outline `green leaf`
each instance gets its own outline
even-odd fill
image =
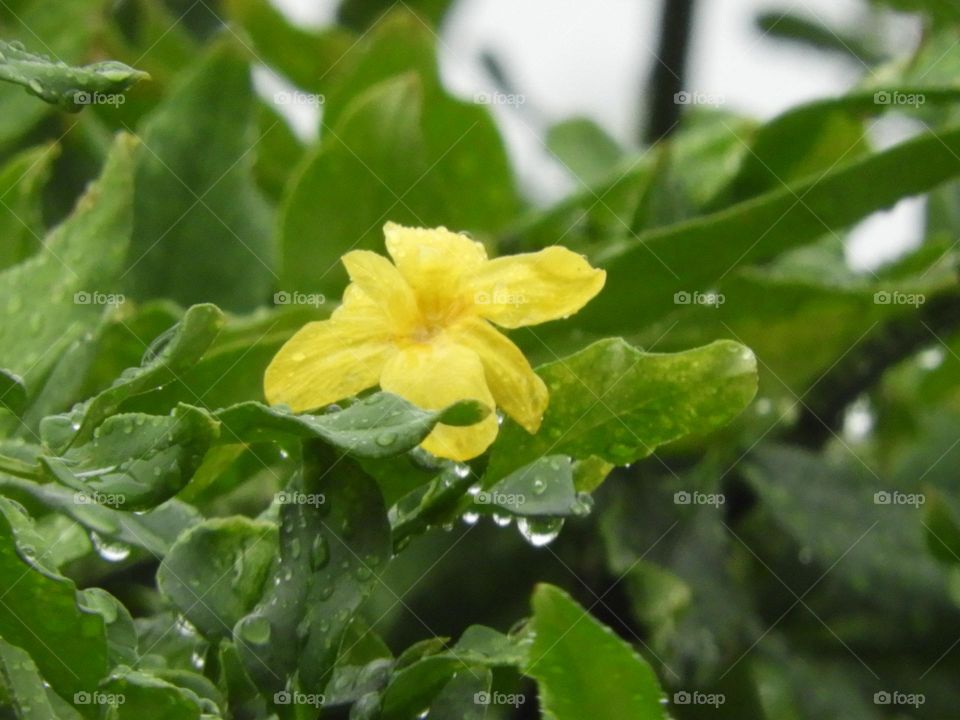
[[[485,482],[496,480],[546,454],[565,454],[581,460],[596,456],[615,465],[626,465],[651,454],[658,446],[691,434],[703,435],[726,424],[744,409],[756,393],[756,359],[746,347],[730,341],[719,341],[705,347],[674,354],[643,353],[620,339],[602,340],[573,355],[537,369],[550,391],[550,403],[539,432],[532,436],[510,420],[505,423],[493,447]]]
[[[168,416],[152,416],[140,414],[120,414],[108,418],[98,429],[91,443],[72,447],[61,456],[42,456],[41,462],[52,478],[89,497],[89,502],[109,505],[120,510],[135,511],[153,508],[176,494],[187,484],[202,461],[204,454],[219,435],[219,425],[205,410],[181,404]]]
[[[522,516],[563,516],[583,513],[582,505],[578,499],[573,480],[573,466],[570,458],[562,455],[554,455],[541,458],[511,473],[488,489],[480,492],[473,499],[478,506],[492,506]]]
[[[863,118],[897,109],[917,109],[910,106],[891,103],[888,99],[894,96],[923,98],[923,103],[949,105],[960,99],[960,90],[919,82],[915,84],[885,82],[870,90],[858,90],[850,94],[804,104],[786,111],[759,128],[752,136],[739,142],[744,151],[735,175],[712,209],[718,209],[725,204],[745,201],[762,193],[780,190],[797,182],[818,178],[843,162],[865,157],[869,150]]]
[[[4,589],[0,610],[0,635],[5,640],[29,652],[44,678],[61,697],[72,701],[74,693],[93,691],[107,671],[107,644],[103,617],[99,613],[85,608],[73,582],[51,571],[30,555],[33,547],[18,540],[18,527],[29,523],[29,519],[9,500],[0,497],[0,584]]]
[[[547,146],[550,151],[574,177],[580,185],[592,186],[604,180],[617,166],[624,155],[624,151],[606,131],[594,122],[586,118],[575,118],[552,126],[549,130],[547,138]]]
[[[0,369],[0,409],[5,409],[16,415],[20,415],[27,404],[27,390],[21,378],[15,374],[6,370]]]
[[[346,58],[355,67],[327,96],[324,111],[325,133],[294,179],[281,211],[282,283],[283,290],[339,294],[347,280],[339,258],[350,249],[384,250],[382,227],[388,219],[407,225],[430,227],[442,226],[487,235],[502,230],[518,210],[512,177],[500,138],[486,110],[447,97],[437,76],[433,33],[408,12],[396,12],[383,19]],[[471,202],[463,202],[463,188],[470,188]]]
[[[924,528],[928,549],[939,562],[949,565],[960,565],[960,524],[955,509],[949,501],[939,493],[928,493],[925,511]]]
[[[70,67],[47,56],[30,53],[19,42],[7,42],[0,40],[0,80],[22,85],[30,94],[73,113],[95,102],[109,102],[109,98],[122,94],[139,81],[149,78],[147,74],[116,61],[105,61],[80,67]]]
[[[6,687],[10,709],[22,720],[78,720],[81,716],[77,713],[61,705],[55,710],[56,703],[45,686],[44,681],[30,655],[23,650],[0,639],[0,689]]]
[[[451,651],[454,656],[470,663],[492,667],[512,666],[521,667],[527,662],[531,638],[526,635],[506,635],[484,625],[471,625],[465,630]]]
[[[189,689],[175,685],[152,674],[120,666],[103,683],[101,692],[108,697],[122,698],[121,702],[116,703],[111,718],[117,720],[141,720],[146,717],[164,718],[164,720],[200,720],[202,711],[218,712],[216,706],[210,701],[199,696]]]
[[[822,571],[844,558],[822,581],[818,594],[809,601],[812,610],[829,623],[835,614],[857,613],[858,623],[840,631],[845,641],[856,648],[858,642],[875,644],[881,623],[888,642],[906,641],[927,628],[927,617],[945,624],[955,622],[955,609],[947,599],[945,577],[925,546],[922,509],[926,498],[915,484],[919,476],[912,473],[905,484],[883,479],[857,458],[848,455],[822,456],[792,447],[768,444],[754,451],[744,465],[743,476],[758,495],[770,521],[761,537],[773,536],[791,540]],[[762,544],[753,544],[761,558],[768,551]]]
[[[270,238],[271,212],[254,183],[252,174],[256,119],[247,61],[232,43],[224,41],[215,44],[146,120],[140,134],[144,143],[137,161],[134,240],[126,279],[133,295],[139,298],[168,297],[184,305],[209,301],[233,311],[252,309],[266,300],[273,280],[273,249]]]
[[[30,2],[5,2],[0,8],[0,19],[3,23],[5,39],[13,35],[65,63],[78,63],[84,60],[102,27],[108,4],[105,0],[34,0]],[[50,112],[51,106],[30,97],[23,89],[12,84],[0,83],[0,146],[8,146]]]
[[[541,711],[545,720],[580,720],[585,717],[597,720],[664,720],[668,717],[661,702],[663,695],[654,672],[647,663],[633,648],[596,620],[563,591],[553,586],[541,584],[534,591],[532,629],[534,639],[525,673],[538,681]]]
[[[390,529],[378,487],[353,461],[317,443],[308,447],[302,483],[290,488],[287,500],[281,507],[280,556],[258,607],[238,623],[234,633],[246,670],[265,694],[271,695],[286,688],[287,679],[296,671],[302,688],[320,688],[332,669],[341,638],[362,600],[371,592],[391,553]],[[331,464],[337,464],[337,473],[327,471]]]
[[[137,632],[130,612],[118,599],[102,588],[92,587],[78,591],[78,601],[81,608],[97,612],[104,619],[108,650],[108,660],[111,665],[122,663],[135,663],[139,661]]]
[[[438,411],[423,410],[395,395],[379,392],[357,402],[346,409],[321,415],[295,414],[281,406],[271,407],[255,402],[242,403],[217,412],[215,416],[225,427],[224,441],[253,443],[297,437],[304,439],[317,438],[356,457],[377,458],[398,455],[417,446],[438,423],[459,426],[473,425],[489,414],[490,409],[474,400],[461,401]]]
[[[0,269],[15,265],[24,260],[40,248],[42,237],[45,231],[41,209],[41,191],[49,179],[53,162],[59,153],[55,144],[25,149],[6,162],[0,170],[0,197],[4,197],[0,209],[0,254]]]
[[[161,564],[157,574],[157,582],[160,590],[203,635],[213,638],[229,637],[235,624],[253,609],[261,597],[265,582],[278,551],[277,527],[272,523],[252,520],[239,516],[209,520],[190,529],[179,538]]]
[[[177,500],[171,500],[152,510],[142,513],[122,512],[96,502],[97,497],[85,492],[74,491],[55,483],[39,484],[35,482],[0,477],[0,488],[37,501],[50,509],[68,516],[101,539],[127,546],[142,548],[155,557],[162,558],[181,533],[200,522],[202,518],[197,510],[192,506]]]
[[[77,429],[69,444],[87,442],[104,419],[117,412],[123,402],[132,396],[157,389],[175,380],[199,361],[222,329],[224,322],[223,314],[215,305],[204,304],[194,306],[188,309],[179,323],[158,339],[163,345],[155,349],[157,342],[149,348],[140,366],[126,369],[112,385],[69,413],[64,419]],[[54,450],[61,451],[67,448],[56,446]]]
[[[0,295],[4,300],[0,307],[0,365],[22,376],[32,390],[55,363],[60,353],[75,339],[94,326],[103,312],[103,305],[92,303],[92,298],[111,294],[121,269],[131,231],[132,152],[137,140],[127,135],[119,135],[100,178],[78,202],[73,214],[44,238],[45,251],[0,273]]]
[[[595,255],[594,260],[608,271],[606,288],[577,316],[577,322],[597,333],[621,330],[638,330],[676,308],[678,293],[708,292],[713,284],[735,267],[765,261],[788,249],[811,242],[832,231],[838,231],[904,197],[920,194],[960,173],[953,153],[960,154],[960,128],[953,127],[926,134],[865,158],[838,163],[831,171],[702,217],[650,231],[615,244]],[[640,286],[634,281],[637,277],[645,278]]]
[[[865,65],[876,64],[881,58],[874,42],[861,31],[855,34],[825,23],[815,16],[809,17],[791,12],[762,12],[756,19],[757,27],[764,36],[795,42],[810,48],[837,53]]]
[[[259,59],[267,63],[299,87],[320,94],[345,72],[349,64],[349,53],[354,50],[356,40],[353,34],[341,27],[331,27],[315,32],[292,25],[269,0],[227,0],[224,4],[227,15],[250,35]]]
[[[453,676],[430,705],[429,717],[435,720],[482,720],[486,717],[490,696],[490,690],[492,683],[492,672],[485,668],[472,669],[468,668]],[[525,696],[515,695],[520,705],[525,701]]]

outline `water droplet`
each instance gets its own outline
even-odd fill
[[[494,513],[492,516],[494,523],[500,527],[506,527],[510,525],[512,521],[512,517],[509,515]]]
[[[563,518],[519,518],[517,526],[524,539],[534,547],[543,547],[554,541],[559,534],[564,524]]]
[[[194,668],[201,671],[205,668],[205,659],[203,655],[196,651],[194,651],[191,656],[191,663]]]
[[[471,471],[470,466],[466,464],[459,463],[454,466],[453,471],[455,475],[459,478],[464,479],[470,475]],[[476,489],[479,491],[479,488]]]
[[[475,512],[465,512],[461,517],[462,521],[469,525],[474,525],[479,519],[479,514]]]
[[[588,492],[581,492],[577,494],[576,500],[571,509],[574,514],[578,516],[583,516],[587,515],[592,511],[594,504],[594,499]]]
[[[383,447],[388,447],[392,445],[396,442],[397,438],[397,434],[393,432],[385,432],[376,437],[376,443]]]
[[[322,535],[316,535],[312,541],[310,559],[311,569],[318,570],[325,566],[329,560],[329,552],[327,543],[325,539]]]
[[[535,478],[532,483],[532,489],[534,494],[538,496],[543,494],[547,487],[546,481],[542,478]]]
[[[255,616],[245,621],[242,625],[240,631],[241,636],[248,642],[258,645],[265,645],[270,641],[271,633],[271,626],[269,621],[266,617],[260,616]]]
[[[119,562],[124,560],[129,556],[131,551],[130,547],[122,543],[112,542],[105,540],[95,532],[91,532],[90,535],[91,542],[98,554],[105,560],[109,562]]]

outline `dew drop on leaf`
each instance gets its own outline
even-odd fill
[[[271,627],[270,622],[266,617],[258,616],[249,619],[242,624],[240,631],[241,636],[248,642],[258,645],[262,645],[266,644],[270,641],[271,633]]]
[[[322,535],[316,535],[311,545],[310,562],[312,570],[318,570],[325,566],[329,560],[329,552],[326,540]]]
[[[397,438],[397,434],[393,432],[385,432],[376,437],[376,443],[383,447],[388,447],[392,445],[396,442]]]

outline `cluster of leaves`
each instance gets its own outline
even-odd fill
[[[705,708],[663,688],[724,700],[706,708],[720,717],[881,717],[869,693],[900,688],[930,697],[923,710],[938,718],[958,701],[949,680],[956,663],[938,644],[960,629],[955,602],[960,536],[948,466],[957,421],[956,258],[958,153],[956,32],[930,32],[914,57],[878,67],[849,96],[799,107],[763,125],[718,110],[693,113],[670,140],[639,153],[621,147],[586,119],[553,127],[547,146],[583,188],[547,210],[523,202],[489,108],[452,98],[438,80],[436,30],[446,3],[343,3],[338,24],[317,32],[294,27],[265,0],[186,3],[175,0],[18,0],[0,9],[2,36],[21,41],[0,47],[0,80],[0,103],[0,706],[23,718],[497,718],[539,710],[555,719],[696,717]],[[386,221],[466,230],[498,253],[536,250],[562,240],[608,271],[606,290],[576,318],[514,336],[538,365],[552,398],[541,431],[531,436],[507,418],[488,454],[467,465],[440,461],[417,448],[435,424],[473,425],[489,410],[467,401],[430,413],[383,392],[317,414],[294,414],[262,402],[261,375],[274,352],[306,321],[325,318],[347,281],[337,260],[351,248],[382,250],[381,225]],[[866,276],[845,270],[840,233],[871,213],[918,193],[929,193],[925,242],[900,261]],[[880,114],[907,111],[921,130],[902,144],[875,148],[868,131]],[[316,140],[295,136],[281,114],[287,103],[322,107]],[[855,400],[874,414],[872,434],[848,438],[836,419]],[[290,84],[289,91],[256,93],[250,77],[266,67]],[[875,492],[921,493],[927,509],[873,503]],[[922,108],[875,102],[876,92],[924,96]],[[925,297],[923,306],[875,302],[877,292]]]

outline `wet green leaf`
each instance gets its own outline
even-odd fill
[[[474,425],[490,413],[490,409],[475,401],[461,401],[439,411],[423,410],[397,396],[380,392],[358,401],[347,408],[322,415],[294,414],[281,406],[271,407],[255,402],[242,403],[217,412],[215,416],[225,427],[225,441],[260,442],[298,437],[303,439],[318,438],[357,457],[376,458],[398,455],[417,446],[438,423],[462,426]]]
[[[264,590],[264,585],[278,551],[277,527],[272,523],[252,520],[238,516],[208,520],[192,528],[180,537],[162,562],[157,574],[159,590],[206,636],[216,638],[230,637],[234,625],[256,605]]]
[[[532,436],[511,421],[506,422],[493,447],[486,482],[500,478],[548,453],[566,454],[576,459],[600,458],[615,465],[626,465],[651,454],[658,446],[690,434],[704,435],[728,423],[746,407],[756,392],[756,360],[748,348],[730,341],[719,341],[707,346],[675,354],[643,353],[620,339],[602,340],[571,356],[537,369],[550,391],[550,403],[538,433]]]
[[[548,720],[580,720],[585,717],[600,720],[666,720],[667,716],[662,700],[663,694],[653,670],[632,647],[595,619],[563,591],[551,585],[539,585],[534,593],[532,629],[534,640],[524,672],[538,681],[541,711]]]

